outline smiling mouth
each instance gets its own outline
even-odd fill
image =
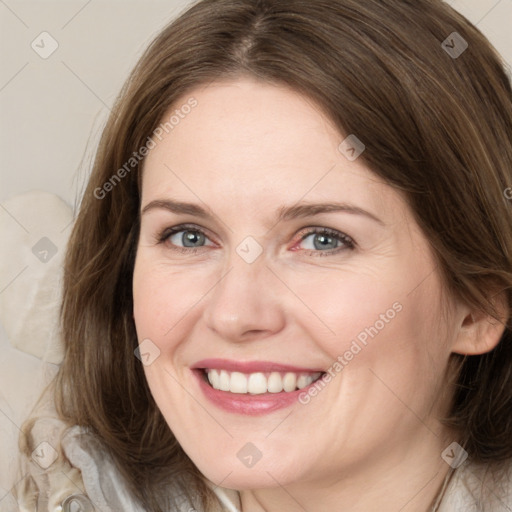
[[[234,371],[230,371],[223,369],[205,368],[201,369],[204,380],[214,389],[231,393],[238,394],[257,395],[261,394],[290,393],[305,388],[320,379],[325,372],[265,372],[245,373]]]

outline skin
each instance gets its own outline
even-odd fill
[[[363,165],[362,158],[350,161],[337,149],[344,137],[312,102],[290,89],[242,77],[195,89],[175,103],[182,104],[192,95],[199,105],[152,149],[144,164],[141,209],[157,198],[195,203],[211,211],[211,219],[154,208],[142,214],[133,285],[135,323],[140,342],[148,337],[161,354],[144,369],[153,397],[179,442],[206,478],[223,487],[239,490],[243,512],[313,511],[428,511],[450,468],[440,455],[456,437],[437,421],[448,410],[449,386],[445,385],[450,353],[483,353],[497,344],[503,328],[447,295],[431,251],[403,197]],[[215,357],[243,361],[266,360],[309,368],[328,368],[350,348],[352,341],[397,302],[403,307],[323,389],[305,405],[299,403],[263,416],[248,416],[221,410],[205,398],[189,367],[201,359]],[[351,204],[374,214],[380,222],[356,213],[332,212],[275,223],[277,208],[302,202]],[[182,232],[158,243],[158,233],[183,223],[191,223],[206,233],[196,253],[184,246]],[[301,241],[311,227],[326,227],[349,235],[356,243],[354,250],[336,241],[325,250],[314,246],[314,233]],[[250,265],[235,250],[247,236],[252,236],[261,246],[263,253]],[[247,442],[255,445],[263,457],[249,469],[236,455]]]

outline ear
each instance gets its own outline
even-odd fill
[[[508,301],[505,292],[502,292],[492,297],[492,301],[497,313],[497,319],[481,310],[471,308],[466,306],[461,309],[460,320],[456,339],[452,347],[453,352],[464,355],[477,355],[486,353],[494,349],[500,341],[505,330],[509,315]]]

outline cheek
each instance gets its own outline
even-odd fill
[[[171,338],[170,331],[187,316],[205,293],[200,284],[205,280],[196,279],[185,270],[171,270],[160,264],[147,261],[142,258],[136,262],[133,279],[133,289],[134,317],[139,340],[145,337],[153,337],[162,350],[166,346],[160,346],[162,340]]]
[[[449,355],[446,349],[449,340],[441,307],[441,284],[434,274],[419,286],[414,278],[404,278],[404,271],[397,269],[380,275],[378,279],[370,273],[340,274],[338,279],[315,277],[314,281],[297,283],[296,291],[315,315],[295,316],[301,323],[303,330],[308,331],[333,362],[338,361],[337,369],[345,372],[350,363],[351,370],[375,368],[390,376],[391,382],[401,380],[396,374],[407,375],[413,382],[433,378],[441,371]]]
[[[281,307],[291,328],[297,327],[319,346],[333,361],[346,354],[348,358],[368,363],[372,360],[404,359],[408,355],[412,358],[425,356],[427,348],[434,351],[441,337],[436,328],[442,324],[439,312],[439,284],[434,274],[418,287],[420,279],[416,266],[403,261],[401,267],[388,265],[385,272],[381,268],[352,269],[348,267],[342,270],[314,268],[299,272],[296,268],[281,268],[279,273],[284,282],[288,283],[291,291],[284,291],[275,307]],[[134,315],[139,340],[149,337],[157,344],[162,352],[173,350],[188,327],[197,322],[212,298],[208,293],[218,279],[217,271],[200,266],[172,266],[160,261],[155,262],[142,250],[136,262],[133,281]],[[248,294],[247,300],[256,300],[252,294]],[[276,279],[276,286],[282,287],[282,283]]]
[[[312,339],[321,341],[325,349],[333,359],[350,348],[351,343],[356,340],[363,346],[370,340],[377,337],[382,337],[383,333],[390,330],[390,326],[398,321],[403,312],[404,293],[401,284],[386,278],[381,275],[377,276],[369,272],[331,272],[320,275],[296,278],[292,289],[302,301],[296,307],[293,321],[299,321],[303,329],[311,333]]]

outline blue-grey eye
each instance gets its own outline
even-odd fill
[[[324,233],[312,233],[313,246],[316,249],[335,249],[338,247],[339,241],[334,237]]]
[[[185,247],[193,247],[202,246],[205,242],[206,238],[204,234],[199,231],[189,229],[191,230],[182,230],[175,233],[168,237],[172,244],[180,245],[176,243],[179,241]],[[177,240],[173,240],[173,236],[177,238]]]

